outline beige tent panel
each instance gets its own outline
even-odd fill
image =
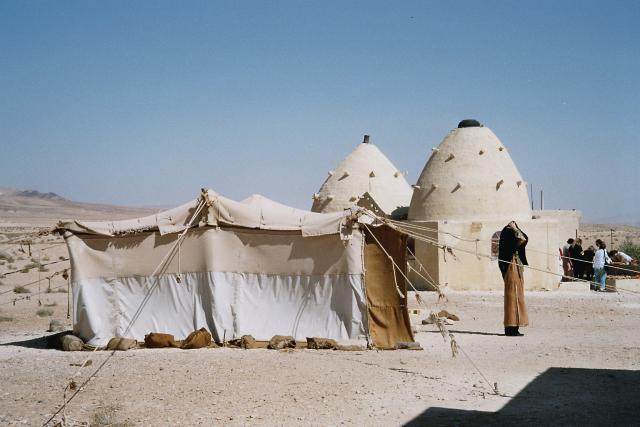
[[[361,248],[361,233],[355,233],[349,241],[342,241],[334,235],[317,236],[312,238],[304,237],[298,232],[257,230],[237,228],[218,228],[209,227],[194,229],[188,232],[180,246],[162,267],[158,274],[170,274],[196,272],[234,272],[295,275],[344,274],[362,274]],[[73,281],[104,277],[113,278],[135,276],[149,276],[178,239],[176,234],[162,236],[157,232],[145,232],[117,237],[69,234],[66,239],[71,257]]]

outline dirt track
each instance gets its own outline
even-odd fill
[[[401,425],[412,422],[416,425],[502,425],[511,423],[568,425],[637,424],[640,413],[640,334],[637,330],[640,307],[640,295],[628,292],[617,294],[555,292],[526,294],[532,323],[521,338],[501,337],[502,296],[495,292],[451,292],[446,307],[462,319],[450,327],[460,345],[492,383],[497,382],[500,395],[496,396],[462,353],[453,359],[448,345],[431,325],[417,335],[425,351],[342,352],[315,350],[275,351],[263,349],[137,350],[117,353],[67,408],[67,419],[77,423],[136,425]],[[50,319],[33,316],[38,304],[33,300],[3,306],[2,315],[15,317],[14,321],[0,323],[0,379],[5,386],[0,394],[0,425],[40,425],[60,406],[64,385],[79,368],[75,366],[89,355],[85,352],[64,352],[37,348]],[[79,382],[89,377],[110,352],[92,353],[92,366],[80,369]],[[66,312],[66,294],[47,294],[58,300],[53,317],[64,319]],[[435,302],[434,296],[425,293],[427,301]]]

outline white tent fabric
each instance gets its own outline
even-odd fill
[[[347,220],[350,211],[328,214],[318,214],[287,207],[256,195],[242,202],[231,201],[210,190],[199,198],[207,203],[205,210],[177,246],[178,232],[188,227],[199,201],[195,201],[156,215],[135,220],[108,222],[89,222],[71,221],[58,224],[67,242],[71,259],[74,308],[74,331],[90,345],[104,345],[110,338],[123,336],[142,340],[149,331],[169,333],[182,340],[192,331],[204,327],[211,331],[217,341],[249,334],[260,340],[267,340],[276,334],[291,335],[300,340],[312,335],[344,340],[358,338],[367,333],[367,306],[364,288],[363,234],[355,227],[350,227]],[[152,275],[167,253],[169,257],[156,274]]]

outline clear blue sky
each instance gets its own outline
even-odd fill
[[[164,2],[0,1],[0,186],[52,191],[74,200],[130,205],[174,205],[193,198],[204,185],[237,200],[256,192],[290,205],[309,209],[312,196],[331,169],[359,143],[365,132],[401,170],[409,171],[408,182],[415,182],[432,148],[463,118],[476,118],[492,129],[507,146],[522,175],[538,190],[544,188],[546,208],[579,208],[591,222],[619,214],[639,216],[640,43],[640,1],[561,1],[527,2],[514,1],[318,2]]]

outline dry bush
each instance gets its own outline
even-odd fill
[[[55,302],[51,302],[53,303],[45,303],[44,306],[47,307],[53,307],[57,306],[57,303]]]
[[[635,259],[640,259],[640,245],[637,245],[633,243],[630,239],[626,239],[620,246],[620,250]]]
[[[36,263],[32,262],[25,265],[21,270],[22,273],[27,273],[33,268],[39,268],[41,267],[39,263],[35,262]]]
[[[62,261],[66,260],[67,259],[63,256],[59,256],[58,259]]]
[[[67,289],[65,288],[58,288],[56,291],[56,292],[61,293],[68,293]]]
[[[52,316],[54,312],[54,310],[50,308],[41,308],[36,311],[36,314],[41,317]]]
[[[91,420],[90,425],[94,427],[128,427],[133,425],[128,421],[120,422],[117,419],[117,412],[122,408],[116,404],[109,404],[102,406],[98,407],[94,413]]]
[[[31,290],[30,290],[23,286],[15,286],[14,289],[14,293],[20,294],[27,293],[31,293]]]
[[[50,260],[49,256],[45,256],[41,258],[43,259],[41,260],[46,261],[50,261]]]
[[[8,262],[10,264],[14,262],[15,262],[15,260],[12,256],[5,254],[0,254],[0,260]]]
[[[47,272],[50,270],[44,266],[40,266],[38,270],[38,271],[43,272]]]
[[[13,317],[5,316],[0,316],[0,322],[10,322],[14,320],[14,318]]]

